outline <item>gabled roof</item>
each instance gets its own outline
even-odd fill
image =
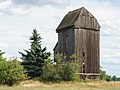
[[[61,22],[59,26],[57,27],[56,31],[63,29],[68,27],[73,26],[76,28],[86,28],[90,29],[99,30],[100,28],[100,26],[95,17],[87,10],[83,7],[80,8],[69,12],[68,12]]]

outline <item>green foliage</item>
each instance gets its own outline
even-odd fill
[[[2,52],[0,49],[0,62],[3,61],[7,60],[4,58],[3,59],[3,54],[5,54],[5,52]]]
[[[117,81],[120,81],[120,78],[118,76]]]
[[[117,81],[117,77],[115,75],[112,77],[112,81],[115,81],[113,82]]]
[[[59,67],[49,59],[48,61],[47,59],[44,65],[43,72],[42,79],[48,81],[60,81],[61,79],[61,77],[59,73],[60,73],[61,69],[60,68],[62,67]]]
[[[54,62],[51,60],[47,60],[44,66],[43,71],[43,78],[44,80],[53,81],[62,81],[60,80],[69,81],[78,80],[79,76],[78,76],[77,72],[79,68],[79,66],[77,60],[74,59],[73,61],[73,57],[71,60],[66,61],[66,56],[64,56],[61,54],[57,54],[55,58],[56,62]]]
[[[38,34],[36,29],[34,29],[31,37],[30,38],[31,46],[29,50],[25,50],[26,54],[25,54],[21,52],[19,53],[22,55],[21,59],[23,60],[22,64],[27,71],[26,73],[27,73],[30,78],[34,78],[39,77],[41,76],[43,72],[43,68],[45,59],[48,59],[50,57],[50,53],[48,52],[46,52],[46,47],[42,49],[41,44],[41,39],[42,39],[40,35]]]
[[[14,84],[18,81],[23,80],[27,77],[26,76],[24,73],[24,70],[22,66],[21,66],[19,61],[16,60],[18,59],[15,59],[7,61],[5,59],[1,59],[3,60],[0,60],[0,84],[6,84],[10,86]]]
[[[67,62],[65,58],[65,61],[61,61],[63,62],[63,68],[62,72],[63,70],[62,75],[62,79],[66,81],[80,80],[79,79],[79,75],[77,74],[79,69],[80,69],[80,65],[79,61],[78,61],[76,56],[75,55],[71,55],[73,56],[70,56],[68,61]]]
[[[106,72],[101,70],[100,73],[100,79],[102,80],[106,80],[107,75]]]
[[[78,79],[78,76],[76,70],[76,63],[71,62],[73,63],[66,62],[66,64],[63,68],[62,77],[63,80],[68,81],[72,81]]]
[[[113,82],[118,81],[120,80],[119,78],[116,78],[118,77],[114,75],[112,78],[110,75],[106,74],[106,72],[101,70],[100,73],[100,79],[108,82],[111,81],[115,81]]]
[[[111,76],[106,73],[106,72],[101,70],[100,73],[100,79],[108,82],[112,80]]]
[[[106,75],[106,81],[109,82],[112,80],[111,76],[110,75]]]

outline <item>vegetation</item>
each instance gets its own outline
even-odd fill
[[[42,49],[41,46],[41,36],[39,35],[35,29],[34,29],[31,37],[30,38],[31,44],[31,48],[29,50],[25,50],[26,54],[25,54],[21,52],[19,53],[22,55],[21,59],[23,60],[22,63],[22,64],[27,71],[27,75],[31,78],[39,78],[43,80],[52,81],[62,81],[62,80],[66,81],[70,81],[74,80],[78,78],[76,70],[77,71],[78,71],[77,64],[75,63],[77,60],[66,61],[66,56],[61,54],[56,55],[56,59],[55,57],[56,62],[55,62],[48,57],[50,57],[50,53],[48,52],[46,52],[46,47]]]
[[[23,68],[20,64],[20,62],[16,59],[11,60],[7,61],[6,61],[5,57],[4,59],[2,55],[4,54],[0,51],[0,84],[6,84],[10,86],[16,83],[21,80],[24,80],[26,77],[24,73],[24,69]]]
[[[38,34],[36,29],[34,29],[31,37],[30,38],[31,46],[29,50],[23,50],[27,53],[24,53],[20,52],[21,56],[22,55],[21,59],[23,60],[22,63],[22,64],[27,71],[26,72],[29,77],[32,78],[40,77],[42,75],[43,71],[44,61],[50,57],[50,53],[48,52],[46,52],[46,47],[42,49],[41,44],[41,39],[42,39],[40,35]]]
[[[66,61],[67,57],[64,55],[60,54],[56,54],[55,59],[55,61],[49,58],[51,53],[46,51],[46,47],[42,49],[41,44],[41,39],[42,39],[40,35],[38,34],[36,29],[34,29],[31,37],[30,38],[31,46],[29,50],[23,50],[27,53],[18,52],[22,55],[21,59],[24,60],[21,62],[14,58],[11,60],[6,60],[3,56],[4,53],[0,51],[0,84],[6,84],[10,86],[18,82],[19,81],[23,80],[27,78],[27,79],[31,79],[38,78],[37,80],[51,81],[57,82],[60,81],[73,81],[79,79],[79,75],[78,77],[77,73],[79,66],[79,65],[76,59],[76,57],[72,56],[70,57],[68,61]]]
[[[76,61],[74,57],[73,60],[69,61],[66,61],[66,56],[65,56],[61,54],[56,54],[56,59],[55,57],[56,62],[50,61],[52,60],[47,60],[44,66],[43,71],[43,80],[52,81],[70,81],[79,80],[79,77],[77,73],[79,68],[79,64],[77,63],[77,59]]]
[[[110,82],[111,81],[115,81],[113,82],[117,81],[120,81],[120,78],[114,75],[113,76],[113,77],[109,75],[104,71],[101,70],[100,73],[100,79],[104,81]]]
[[[112,77],[112,81],[114,81],[114,82],[118,80],[116,76],[115,75]]]
[[[44,83],[36,81],[23,81],[25,82],[20,82],[22,83],[16,86],[10,87],[4,86],[0,86],[0,90],[120,90],[120,82],[107,82],[101,81],[103,82],[98,81],[92,82],[94,81],[87,82],[83,83],[85,82],[69,82],[53,83],[48,82],[50,83]]]
[[[64,81],[79,81],[78,71],[80,68],[79,61],[75,55],[70,56],[72,57],[67,57],[66,55],[60,54],[55,54],[55,58],[53,61],[50,57],[50,52],[47,52],[46,47],[44,48],[42,48],[41,39],[42,39],[40,35],[35,28],[32,33],[32,37],[31,35],[30,40],[31,45],[29,50],[25,50],[24,49],[25,53],[19,52],[22,56],[21,58],[23,61],[21,62],[16,59],[18,58],[13,58],[9,60],[3,57],[4,51],[3,53],[0,49],[0,85],[7,85],[11,86],[14,84],[15,84],[20,81],[27,79],[32,79],[37,78],[37,80],[40,80],[54,82],[60,82],[60,83]],[[116,77],[115,75],[113,76],[108,75],[106,72],[101,70],[100,73],[100,80],[109,82],[112,81],[120,81],[120,78]],[[60,90],[63,88],[59,87],[61,88],[56,88],[57,90],[61,89]],[[82,90],[90,90],[88,89],[86,89],[86,87]],[[73,90],[73,88],[69,88],[69,89]],[[63,89],[65,88],[62,89],[67,90],[68,88]],[[51,90],[54,88],[52,86]],[[0,90],[2,90],[1,88],[0,86]],[[72,85],[74,86],[73,83]],[[94,90],[97,88],[93,89]],[[11,89],[14,90],[16,89]],[[81,83],[80,81],[79,83]],[[106,88],[105,90],[107,90]],[[79,88],[79,85],[78,86]],[[39,90],[39,87],[38,88]],[[90,89],[91,90],[91,87]]]

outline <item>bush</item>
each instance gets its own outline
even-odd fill
[[[62,78],[64,81],[72,81],[80,79],[79,78],[78,74],[77,73],[76,63],[74,63],[66,62],[66,65],[63,67]]]
[[[26,75],[24,73],[25,70],[23,68],[20,64],[20,62],[15,59],[11,60],[8,61],[4,60],[0,62],[0,84],[6,84],[10,86],[16,83],[18,83],[16,82],[22,80],[26,78]]]
[[[114,75],[113,77],[109,75],[104,71],[100,70],[100,79],[108,82],[112,81],[116,82],[114,81],[120,81],[120,78],[116,78],[118,77]]]
[[[114,75],[112,78],[112,81],[115,81],[113,82],[117,81],[117,76]]]
[[[56,81],[61,80],[60,71],[62,70],[58,69],[57,65],[55,65],[50,59],[46,61],[43,68],[43,72],[42,79],[48,81]]]
[[[107,83],[108,82],[112,81],[112,80],[111,76],[107,75],[106,78]]]
[[[66,56],[64,56],[61,54],[57,54],[57,56],[56,54],[57,58],[55,58],[56,62],[54,62],[51,60],[46,60],[45,64],[44,65],[42,78],[44,79],[42,80],[53,81],[62,81],[60,80],[69,81],[78,80],[79,78],[78,74],[77,74],[79,67],[78,63],[79,64],[75,59],[73,59],[66,61]]]
[[[102,80],[106,80],[107,76],[106,72],[101,70],[100,71],[100,79]]]

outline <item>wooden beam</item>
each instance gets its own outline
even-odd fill
[[[99,76],[101,74],[95,73],[79,73],[77,74],[84,75],[95,75]]]

